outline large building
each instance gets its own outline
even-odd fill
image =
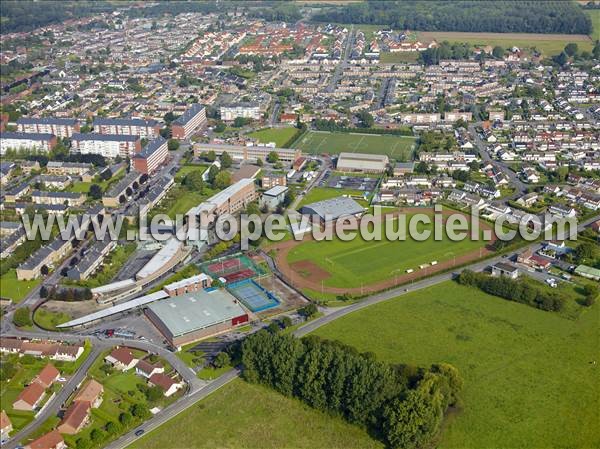
[[[133,193],[139,189],[142,175],[143,174],[135,170],[131,170],[126,176],[110,187],[108,191],[103,194],[102,202],[105,207],[117,207],[125,202]]]
[[[253,102],[239,102],[241,103],[230,104],[224,105],[220,107],[220,113],[222,121],[234,121],[237,117],[259,120],[261,116],[260,111],[260,104]]]
[[[381,173],[385,171],[389,161],[388,155],[353,153],[341,152],[338,158],[337,165],[337,170],[343,172]]]
[[[46,152],[50,151],[57,145],[57,138],[55,135],[47,133],[35,133],[13,132],[7,132],[0,134],[0,154],[2,155],[6,154],[7,150],[14,150],[18,151],[23,150],[28,150]]]
[[[158,137],[147,144],[140,152],[135,154],[132,159],[132,166],[138,171],[144,174],[153,174],[163,162],[164,162],[168,155],[168,148],[167,141],[161,137]]]
[[[198,158],[203,153],[213,151],[218,155],[227,152],[234,160],[249,161],[255,162],[259,159],[266,162],[268,154],[274,151],[278,156],[280,161],[291,163],[302,157],[302,152],[298,149],[276,148],[265,146],[252,146],[234,145],[210,143],[199,143],[194,146],[194,153]]]
[[[351,216],[360,217],[366,209],[351,198],[347,197],[338,197],[305,205],[300,210],[301,214],[310,216],[311,220],[314,224],[318,224],[322,226],[326,226],[341,218]]]
[[[86,199],[86,195],[83,193],[54,191],[44,191],[34,190],[31,195],[32,202],[36,204],[41,204],[48,205],[46,204],[61,205],[65,204],[71,207],[77,207],[83,205]]]
[[[95,133],[83,134],[77,133],[72,136],[71,143],[71,152],[82,154],[98,154],[110,158],[116,158],[118,155],[124,158],[132,156],[141,150],[141,141],[139,136],[131,135],[125,135],[93,134]]]
[[[96,118],[93,122],[93,128],[96,133],[111,135],[133,135],[148,139],[158,137],[160,132],[160,126],[156,120],[147,120],[136,118]]]
[[[22,117],[17,120],[17,129],[19,132],[30,133],[42,133],[55,135],[59,138],[70,138],[75,133],[80,131],[80,125],[77,119],[69,118],[42,118]]]
[[[199,128],[205,125],[207,120],[206,117],[206,110],[201,104],[195,103],[173,122],[171,128],[173,138],[184,139],[189,137]]]
[[[249,318],[247,311],[240,305],[237,299],[224,289],[217,289],[210,291],[203,290],[157,301],[149,305],[146,311],[146,315],[150,320],[172,345],[177,347],[223,332],[227,331],[236,326],[248,322]]]

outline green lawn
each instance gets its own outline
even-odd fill
[[[594,41],[599,40],[600,40],[600,9],[596,9],[594,10],[589,9],[584,11],[590,16],[593,26],[593,30],[591,35],[590,36]]]
[[[205,186],[204,193],[188,190],[182,186],[176,185],[170,189],[165,198],[161,201],[159,205],[152,210],[151,214],[148,218],[148,222],[150,222],[153,215],[160,213],[167,214],[171,219],[175,219],[177,214],[186,214],[192,207],[196,206],[215,192]]]
[[[29,281],[21,281],[17,280],[15,269],[11,269],[0,277],[0,296],[11,300],[17,303],[24,299],[31,290],[41,283],[42,279],[40,278]]]
[[[406,136],[378,135],[351,133],[333,133],[322,131],[308,131],[294,146],[307,153],[314,154],[337,154],[341,152],[353,152],[375,154],[387,154],[391,159],[405,160],[409,160],[411,156],[412,151],[415,141],[414,137]]]
[[[258,139],[260,143],[266,144],[269,143],[274,142],[277,148],[283,147],[294,135],[299,130],[294,127],[283,127],[281,128],[268,128],[253,132],[248,134],[248,136]]]
[[[593,47],[592,40],[586,35],[547,34],[519,33],[480,33],[435,31],[437,32],[418,32],[417,34],[419,39],[425,42],[429,42],[434,39],[439,42],[446,41],[453,43],[467,43],[474,46],[501,46],[506,49],[516,46],[522,49],[530,49],[534,48],[541,52],[544,56],[552,56],[560,53],[568,43],[577,43],[580,51],[591,51]]]
[[[600,446],[600,427],[588,423],[598,422],[600,407],[600,385],[597,366],[590,363],[599,360],[600,320],[598,304],[581,314],[578,320],[566,319],[557,314],[542,311],[485,294],[475,289],[448,282],[370,307],[342,318],[316,331],[320,337],[339,340],[362,351],[373,351],[380,360],[426,366],[433,363],[446,362],[458,367],[465,381],[462,397],[462,409],[451,418],[442,435],[439,448],[549,448],[553,447],[590,448]]]
[[[55,331],[60,330],[55,327],[58,325],[64,323],[72,319],[72,316],[66,313],[62,312],[54,312],[46,309],[45,310],[43,306],[36,309],[34,317],[37,324],[42,327],[46,329]]]
[[[310,408],[296,399],[285,397],[265,387],[247,383],[241,380],[235,380],[163,425],[132,444],[129,448],[150,449],[159,449],[175,447],[182,449],[221,448],[270,449],[268,448],[323,449],[382,448],[382,444],[372,439],[365,431],[344,421],[340,418],[330,416]]]
[[[180,167],[176,173],[174,178],[175,182],[181,182],[189,173],[198,171],[202,174],[207,169],[206,165],[191,164],[187,164]]]
[[[433,224],[419,226],[419,231],[431,230],[431,237],[424,241],[413,240],[408,234],[405,241],[392,241],[385,238],[385,231],[382,229],[382,241],[365,241],[359,236],[351,241],[345,241],[335,238],[330,241],[319,241],[313,240],[304,242],[290,250],[287,260],[292,263],[304,260],[309,260],[325,270],[331,273],[330,277],[324,280],[324,285],[334,287],[358,287],[371,284],[404,274],[407,269],[412,269],[416,272],[420,270],[419,265],[428,264],[434,261],[441,262],[472,251],[484,245],[483,241],[473,241],[467,238],[461,241],[451,241],[444,232],[443,240],[437,241],[433,239]],[[406,215],[407,229],[412,215]],[[379,225],[384,228],[383,224]]]

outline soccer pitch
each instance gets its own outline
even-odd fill
[[[351,133],[334,133],[323,131],[308,131],[294,146],[309,154],[337,154],[341,152],[366,153],[373,154],[386,154],[392,159],[403,161],[407,161],[411,159],[412,152],[416,138],[409,136],[379,135]]]
[[[287,261],[293,267],[299,267],[307,262],[320,268],[319,272],[328,276],[323,276],[323,285],[331,287],[357,287],[366,286],[405,274],[407,269],[426,274],[431,262],[456,261],[460,262],[460,257],[485,246],[485,241],[472,241],[468,238],[461,241],[452,241],[445,234],[440,242],[433,239],[433,224],[419,226],[419,230],[431,230],[431,237],[424,241],[416,241],[408,235],[404,241],[393,241],[385,239],[385,231],[382,232],[383,239],[379,241],[365,241],[360,236],[351,241],[345,241],[335,238],[329,241],[321,241],[311,240],[299,243],[288,252]],[[408,224],[411,216],[407,216]]]

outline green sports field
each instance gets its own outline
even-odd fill
[[[307,449],[362,449],[383,448],[382,444],[374,440],[363,430],[344,421],[338,417],[333,417],[310,408],[296,399],[285,397],[263,386],[247,383],[241,380],[235,380],[143,437],[128,447],[138,449],[162,449],[166,448],[193,449],[233,448],[240,449],[278,449],[282,448]]]
[[[408,234],[405,241],[393,241],[385,239],[385,231],[382,231],[383,240],[379,241],[366,241],[358,237],[351,241],[345,241],[335,238],[330,241],[305,241],[290,250],[287,260],[291,263],[309,260],[331,275],[323,281],[325,286],[336,287],[358,287],[372,284],[404,274],[408,268],[416,272],[423,271],[425,275],[427,269],[420,270],[418,265],[448,260],[476,250],[484,246],[485,242],[467,239],[456,242],[449,240],[445,234],[443,240],[435,241],[433,237],[433,224],[418,226],[419,231],[431,230],[431,238],[424,241],[415,241]],[[406,218],[407,228],[413,213]],[[380,227],[384,229],[383,223]]]
[[[341,152],[366,153],[373,154],[387,154],[391,159],[404,160],[410,160],[412,151],[415,141],[415,137],[405,136],[381,135],[346,133],[334,133],[322,131],[308,131],[300,140],[296,142],[294,146],[309,154],[337,154]]]
[[[487,295],[473,288],[460,286],[450,281],[355,312],[316,331],[321,337],[339,340],[362,351],[373,351],[379,359],[394,363],[407,363],[423,366],[444,361],[456,366],[464,379],[461,410],[451,417],[436,447],[457,449],[482,448],[591,448],[600,446],[600,426],[588,424],[598,422],[600,407],[600,377],[598,365],[600,336],[600,304],[584,311],[577,320],[570,320],[555,314]]]

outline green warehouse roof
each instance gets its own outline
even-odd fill
[[[174,336],[179,336],[224,322],[247,313],[241,306],[235,297],[222,288],[210,291],[204,290],[162,300],[152,303],[148,307],[162,322]]]
[[[598,269],[584,265],[580,265],[576,267],[575,272],[577,274],[590,277],[599,278],[600,278],[600,269]]]

